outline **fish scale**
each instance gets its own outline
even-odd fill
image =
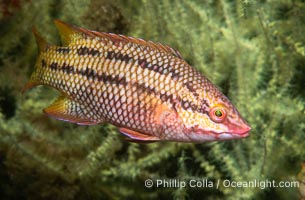
[[[161,44],[125,36],[105,33],[100,33],[69,25],[59,20],[54,20],[66,46],[61,47],[50,45],[42,38],[35,28],[33,30],[40,52],[35,66],[35,70],[24,90],[28,89],[37,85],[47,85],[55,88],[63,94],[43,112],[50,116],[62,120],[84,125],[95,124],[107,122],[119,127],[120,132],[128,136],[131,140],[154,141],[165,140],[187,142],[197,142],[239,138],[246,137],[250,128],[232,104],[211,82],[183,60],[179,52],[167,46]],[[216,111],[222,117],[215,116]],[[225,116],[225,120],[219,119]]]

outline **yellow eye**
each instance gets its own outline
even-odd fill
[[[220,123],[218,122],[223,122],[226,117],[226,112],[224,108],[222,107],[217,106],[213,108],[212,108],[209,113],[210,118],[215,122]]]

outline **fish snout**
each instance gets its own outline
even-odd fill
[[[250,125],[248,123],[244,122],[238,126],[235,126],[231,127],[229,132],[230,132],[235,135],[239,137],[242,137],[243,138],[248,136],[251,129]]]

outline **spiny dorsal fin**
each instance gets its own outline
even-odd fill
[[[100,37],[104,37],[115,42],[130,43],[136,44],[145,48],[152,48],[157,50],[162,51],[165,53],[167,53],[182,59],[182,57],[179,51],[172,48],[167,45],[164,45],[160,43],[156,43],[152,41],[148,41],[141,39],[127,36],[114,34],[112,33],[101,33],[94,31],[88,31],[95,35]]]
[[[87,117],[84,112],[84,108],[78,103],[64,96],[60,96],[48,107],[43,110],[44,113],[51,117],[61,120],[82,125],[90,125],[99,123],[100,122],[95,122]]]
[[[37,30],[35,26],[33,26],[32,29],[32,31],[34,35],[39,51],[40,52],[42,52],[46,50],[49,44],[46,41]]]
[[[182,57],[179,51],[174,49],[167,45],[164,45],[160,43],[156,43],[152,41],[147,41],[142,39],[132,38],[134,37],[129,37],[122,35],[118,35],[119,37],[124,38],[128,41],[142,46],[154,48],[154,49],[165,52],[182,59]]]
[[[142,39],[139,39],[122,35],[116,35],[118,34],[99,32],[85,29],[75,26],[66,23],[60,20],[54,20],[55,23],[59,31],[63,41],[65,45],[67,45],[71,44],[75,40],[82,37],[83,34],[87,36],[96,37],[106,38],[114,42],[114,43],[121,42],[125,44],[127,43],[131,43],[136,44],[145,48],[152,48],[172,55],[182,59],[180,52],[166,45],[164,45],[160,43],[156,43],[151,41],[147,41]]]

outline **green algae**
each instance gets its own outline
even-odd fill
[[[301,162],[305,162],[305,114],[304,110],[305,100],[304,84],[305,80],[305,16],[304,11],[305,1],[253,1],[201,1],[197,0],[185,1],[180,0],[148,1],[144,0],[88,1],[46,0],[48,1],[18,1],[18,6],[3,2],[3,9],[7,7],[11,12],[3,12],[0,19],[1,32],[0,67],[0,190],[2,199],[123,199],[127,198],[134,199],[195,199],[199,196],[206,199],[295,199],[298,195],[297,187],[271,188],[264,189],[243,187],[239,188],[225,187],[159,187],[146,188],[144,184],[146,179],[159,180],[178,180],[183,181],[207,179],[216,184],[218,180],[245,181],[259,180],[294,181]],[[30,31],[34,24],[51,43],[59,44],[59,37],[52,21],[55,17],[76,25],[101,31],[119,33],[167,44],[180,51],[185,59],[209,78],[226,94],[251,125],[252,129],[250,137],[240,140],[199,144],[165,143],[140,144],[130,143],[111,125],[79,126],[51,119],[43,115],[41,111],[57,97],[57,92],[47,87],[38,87],[21,96],[20,91],[32,72],[38,48]]]

